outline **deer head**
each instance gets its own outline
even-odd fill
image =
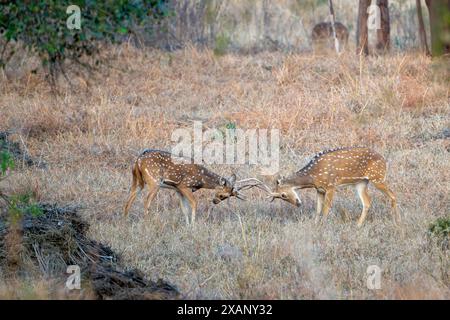
[[[301,205],[301,201],[299,196],[297,192],[295,191],[299,188],[288,179],[278,179],[276,184],[276,188],[275,192],[271,192],[269,196],[270,200],[272,201],[277,198],[288,202],[298,207],[299,206]]]
[[[220,185],[215,188],[216,190],[215,197],[214,195],[213,202],[215,204],[217,204],[224,200],[233,196],[239,198],[240,196],[236,190],[235,191],[234,187],[236,180],[236,176],[234,173],[231,177],[227,178],[224,177],[220,178]]]
[[[250,178],[236,181],[236,175],[233,174],[230,178],[221,178],[220,182],[220,186],[216,188],[216,193],[212,203],[217,204],[224,200],[233,196],[237,198],[242,200],[246,200],[246,198],[242,191],[250,189],[256,187],[261,189],[266,192],[271,193],[271,189],[259,180],[255,178]]]

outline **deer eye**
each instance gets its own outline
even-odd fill
[[[287,198],[287,194],[283,192],[281,195],[282,198],[285,199]]]

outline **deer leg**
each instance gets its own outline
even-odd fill
[[[149,208],[151,203],[155,197],[159,189],[159,186],[155,184],[157,183],[151,183],[153,184],[148,184],[149,190],[148,194],[144,202],[144,211],[145,215],[148,215],[149,211]]]
[[[181,192],[177,190],[177,194],[178,194],[180,200],[180,204],[183,214],[185,218],[186,224],[189,225],[188,211],[192,210],[191,209],[187,200]]]
[[[133,171],[133,176],[132,185],[130,189],[130,194],[126,203],[124,210],[124,215],[125,217],[128,216],[129,210],[136,197],[139,190],[137,189],[138,185],[138,181]]]
[[[322,213],[324,217],[324,219],[326,219],[329,213],[334,195],[334,189],[328,189],[325,194],[324,197],[324,202],[322,210]]]
[[[125,217],[128,216],[129,210],[136,197],[138,192],[137,187],[137,185],[133,184],[131,188],[129,197],[126,203],[124,210],[124,215]]]
[[[356,185],[356,189],[362,203],[363,207],[361,215],[358,221],[358,227],[361,227],[366,218],[368,211],[370,207],[371,201],[370,197],[368,193],[368,181],[364,181],[357,184]]]
[[[183,187],[179,187],[179,191],[183,197],[183,201],[186,201],[189,206],[191,210],[191,223],[194,224],[195,222],[195,220],[197,205],[195,198],[190,188]],[[188,222],[188,218],[186,216],[187,220]]]
[[[375,187],[382,192],[391,199],[391,204],[392,210],[393,220],[395,224],[399,223],[401,219],[398,211],[397,208],[396,198],[393,192],[389,189],[385,183],[381,182],[372,182]]]
[[[321,216],[321,214],[323,206],[325,195],[324,193],[318,192],[317,191],[317,196],[316,213],[315,224],[319,223]]]

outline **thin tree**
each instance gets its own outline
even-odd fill
[[[418,17],[419,31],[419,36],[420,40],[421,48],[424,54],[429,55],[430,55],[430,52],[428,46],[426,33],[425,28],[422,11],[421,0],[416,0],[416,4]]]
[[[331,20],[332,32],[334,40],[335,47],[336,53],[339,53],[340,50],[339,41],[336,34],[335,19],[334,9],[333,7],[332,0],[329,0],[329,7]]]
[[[428,6],[430,20],[431,42],[431,51],[433,56],[439,56],[445,54],[450,54],[450,18],[449,20],[450,12],[450,0],[426,0],[427,8]]]
[[[359,0],[359,5],[357,23],[356,39],[357,49],[357,54],[362,54],[367,55],[369,54],[368,39],[368,27],[367,23],[368,19],[368,9],[372,0]]]
[[[390,47],[390,21],[388,4],[388,0],[377,0],[376,3],[380,11],[380,28],[377,29],[377,41],[376,48],[378,52],[384,52],[389,51]]]

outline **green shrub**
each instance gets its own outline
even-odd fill
[[[13,169],[15,164],[14,165],[14,161],[10,153],[6,151],[1,151],[0,149],[0,177],[4,176],[6,173],[8,169]]]
[[[4,194],[0,188],[0,200],[7,203],[7,210],[10,217],[13,221],[19,220],[25,214],[29,214],[35,217],[40,216],[43,212],[40,206],[34,201],[31,193],[8,195]],[[2,151],[0,154],[0,180],[5,177],[8,169],[14,169],[14,161],[11,155],[6,151]]]
[[[8,45],[13,45],[21,44],[27,49],[34,52],[40,57],[42,64],[48,71],[53,82],[57,74],[64,71],[63,64],[67,61],[75,62],[85,67],[90,67],[101,62],[97,60],[89,65],[79,60],[84,56],[89,56],[98,53],[99,43],[121,41],[127,33],[132,33],[135,26],[142,26],[150,28],[169,12],[165,0],[107,0],[103,1],[87,0],[45,0],[41,1],[14,1],[0,2],[0,37],[3,44],[0,48],[0,66],[4,66],[8,62],[4,56]],[[81,12],[81,29],[68,29],[66,22],[71,15],[65,12],[70,5],[77,5]]]
[[[230,39],[227,35],[223,34],[221,34],[216,37],[215,42],[214,50],[213,51],[215,55],[220,56],[224,55],[227,51],[230,44]]]
[[[24,214],[29,214],[34,217],[42,216],[43,212],[42,208],[33,200],[31,193],[27,193],[23,194],[20,194],[9,196],[8,201],[8,212],[11,218],[14,220],[20,219]]]
[[[429,234],[437,238],[438,241],[440,245],[444,248],[448,248],[449,243],[450,223],[450,216],[446,216],[444,217],[440,217],[429,226]]]

